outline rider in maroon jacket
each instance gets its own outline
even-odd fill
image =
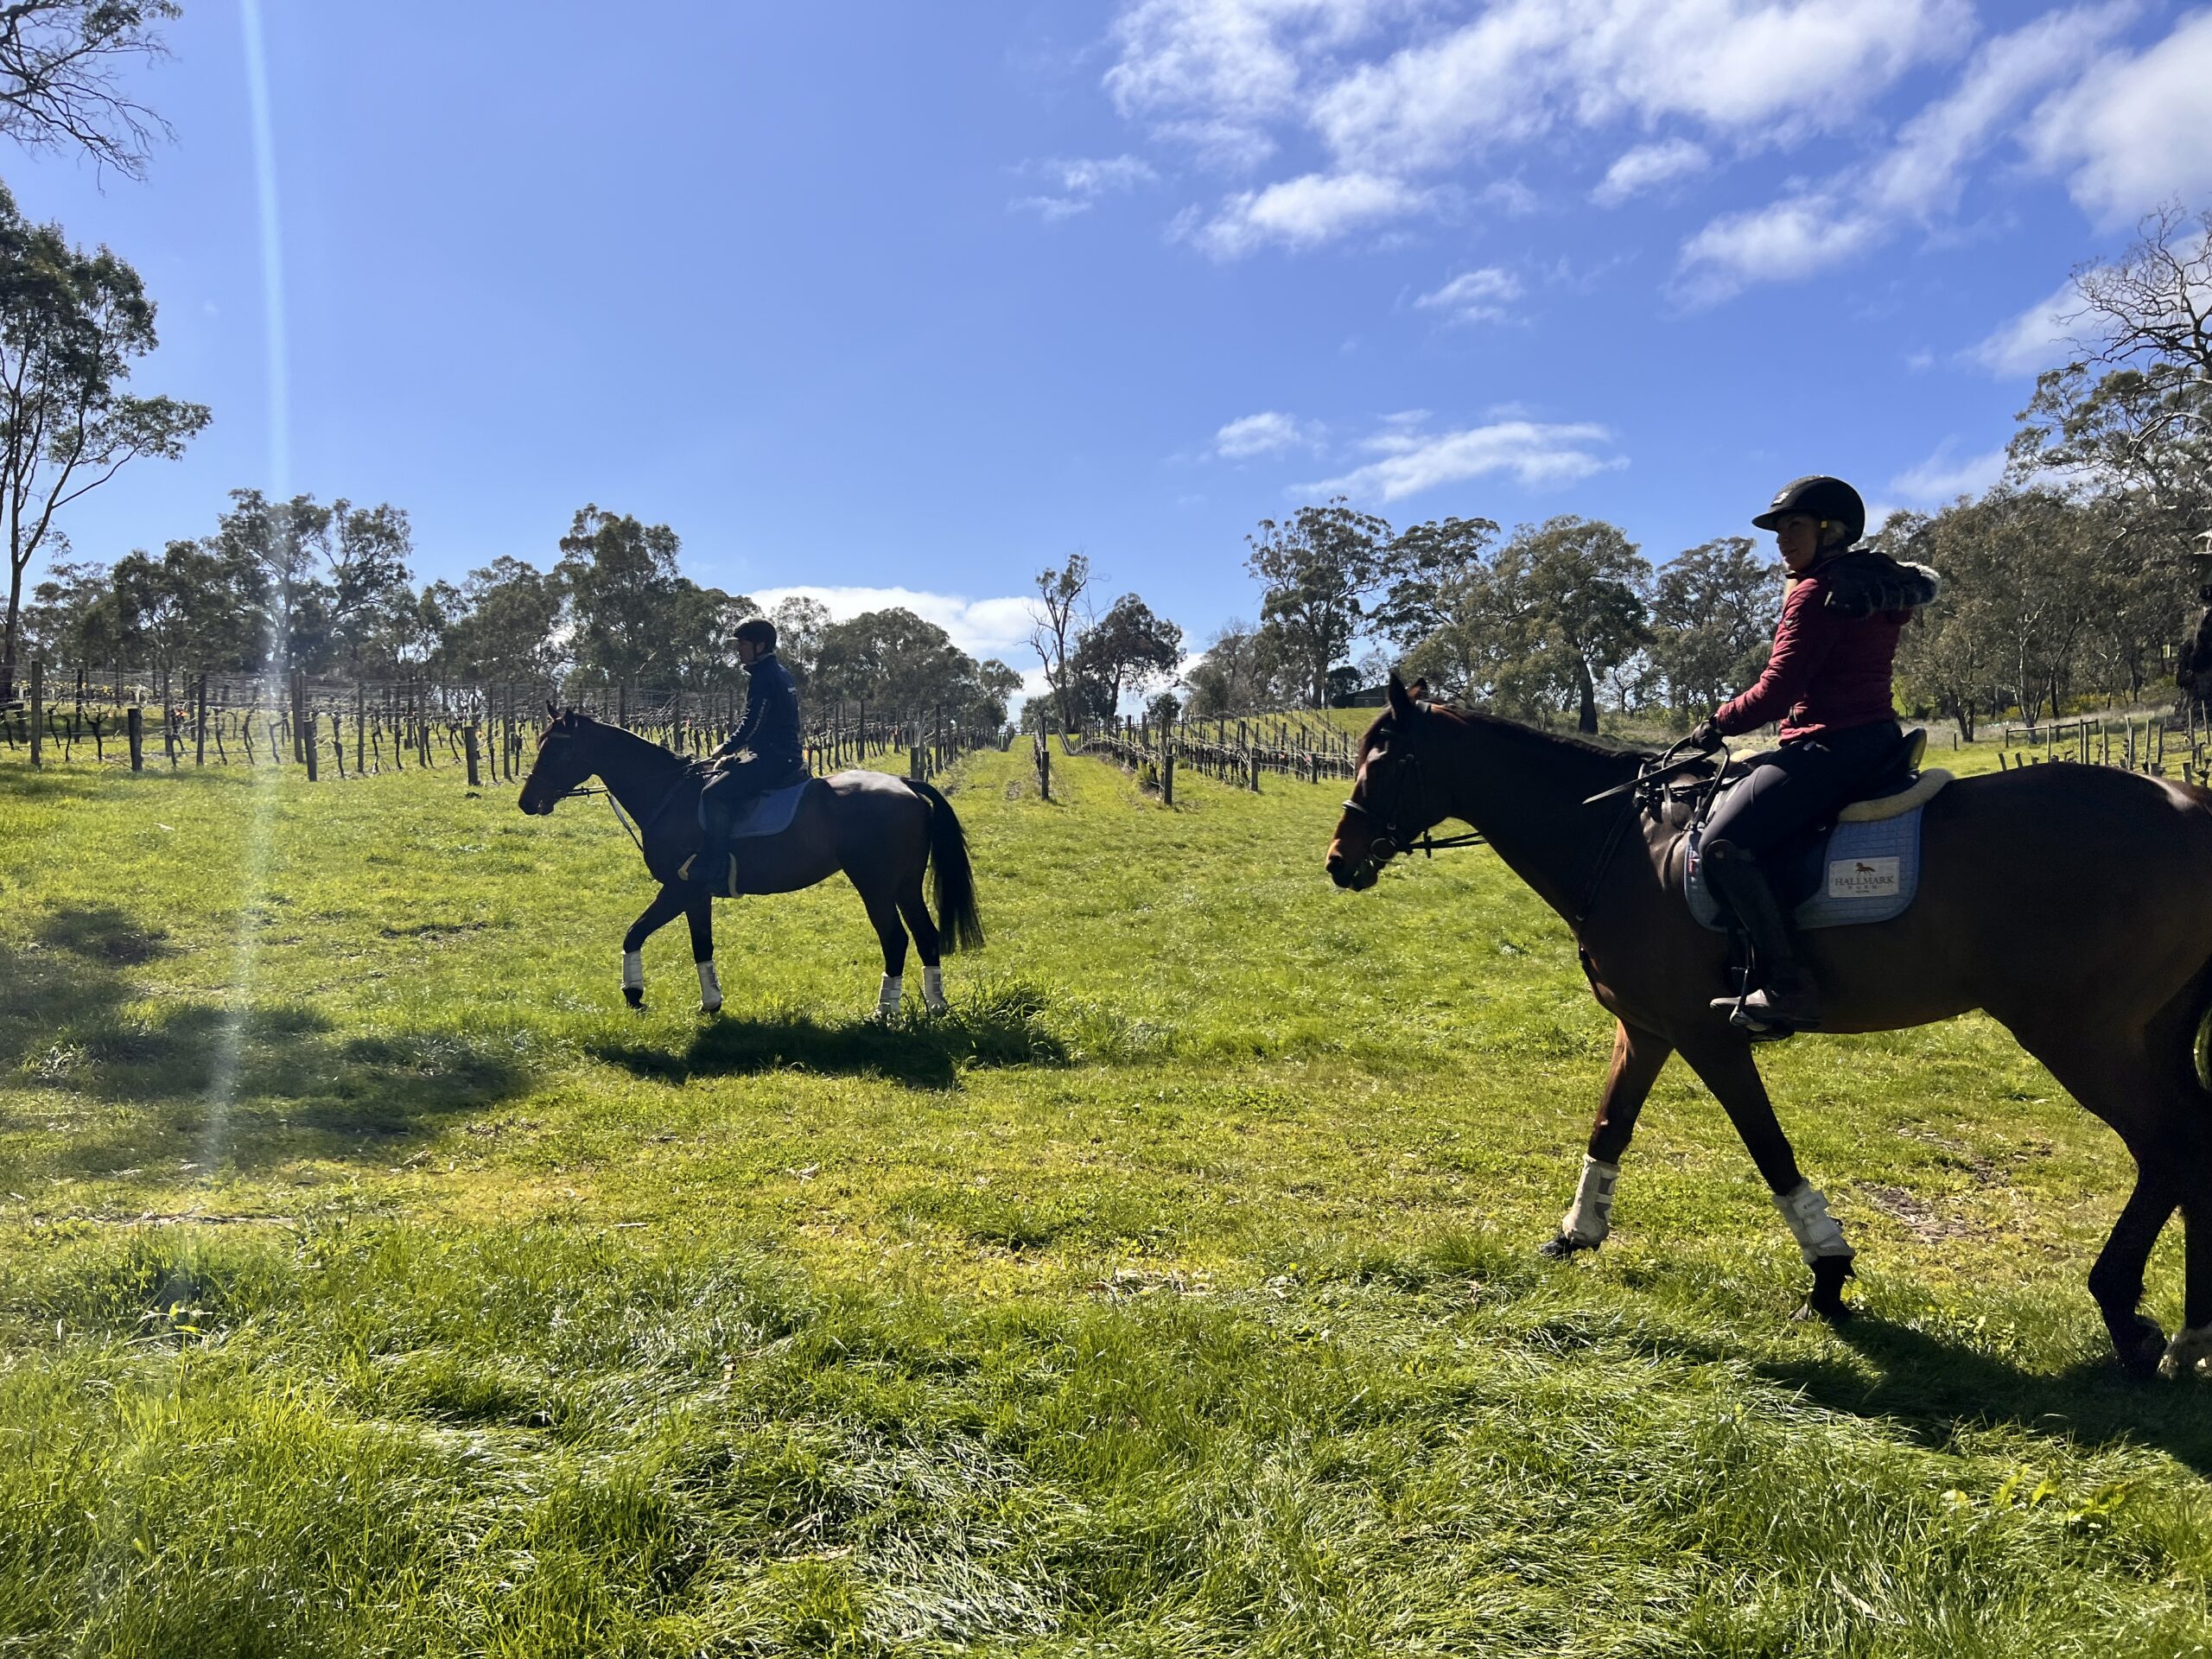
[[[1776,532],[1789,585],[1768,664],[1756,685],[1716,710],[1693,736],[1707,747],[1778,721],[1782,747],[1755,759],[1746,777],[1723,798],[1702,834],[1701,859],[1709,885],[1750,938],[1759,985],[1743,998],[1716,999],[1735,1024],[1759,1036],[1779,1036],[1820,1025],[1818,989],[1798,957],[1784,916],[1758,860],[1808,827],[1826,822],[1897,753],[1902,737],[1892,702],[1891,669],[1900,634],[1913,607],[1935,597],[1935,573],[1873,553],[1849,551],[1865,529],[1865,507],[1857,492],[1840,480],[1816,474],[1786,485],[1753,524]]]

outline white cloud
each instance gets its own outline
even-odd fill
[[[1681,250],[1682,292],[1694,302],[1719,300],[1757,282],[1799,280],[1859,255],[1883,241],[1904,220],[1925,221],[1955,209],[1965,168],[1986,150],[2011,114],[2039,90],[2067,74],[2127,19],[2127,7],[2113,5],[2050,13],[2012,33],[1988,41],[1974,54],[1951,93],[1925,107],[1902,129],[1894,145],[1868,168],[1849,171],[1762,208],[1721,215],[1693,236]]]
[[[1230,422],[1219,428],[1215,435],[1214,453],[1222,458],[1234,461],[1280,453],[1289,448],[1312,446],[1318,439],[1318,429],[1287,414],[1271,410],[1253,414]]]
[[[1183,232],[1215,257],[1233,258],[1272,242],[1296,248],[1315,245],[1351,230],[1382,223],[1421,211],[1429,204],[1429,193],[1414,189],[1396,179],[1363,173],[1333,175],[1313,174],[1229,197],[1211,221],[1185,228]]]
[[[2031,375],[2069,360],[2074,325],[2068,321],[2083,308],[2081,296],[2070,279],[2044,300],[1992,333],[1967,354],[1993,373],[2010,378]]]
[[[1694,302],[1711,302],[1730,296],[1753,282],[1799,279],[1856,253],[1877,238],[1878,222],[1825,194],[1786,199],[1766,207],[1715,218],[1685,245],[1681,256],[1684,296]]]
[[[1525,486],[1560,485],[1627,464],[1624,457],[1592,453],[1611,441],[1607,429],[1591,423],[1548,424],[1516,420],[1438,434],[1426,434],[1402,426],[1369,439],[1361,447],[1379,458],[1343,475],[1304,487],[1388,503],[1442,485],[1498,473],[1509,473]]]
[[[1554,118],[1549,96],[1560,75],[1556,54],[1573,35],[1572,8],[1510,0],[1440,39],[1400,51],[1381,64],[1362,64],[1319,94],[1309,118],[1337,157],[1351,165],[1392,172],[1440,168],[1490,143],[1527,141],[1545,132]]]
[[[1210,160],[1232,166],[1255,166],[1275,148],[1265,124],[1289,110],[1301,89],[1306,63],[1362,32],[1377,8],[1369,0],[1141,0],[1122,13],[1110,31],[1120,54],[1103,79],[1106,88],[1122,115],[1152,121],[1160,136],[1189,144]]]
[[[979,658],[998,657],[1013,663],[1017,653],[1026,652],[1032,631],[1031,600],[1017,595],[977,600],[898,587],[829,586],[806,584],[755,590],[752,595],[764,610],[771,610],[785,597],[804,596],[822,603],[835,620],[845,620],[867,612],[895,607],[906,609],[945,629],[957,647]]]
[[[1418,308],[1446,310],[1456,321],[1497,321],[1507,317],[1506,305],[1520,297],[1523,290],[1520,278],[1499,267],[1484,267],[1462,273],[1435,291],[1421,296],[1414,302]]]
[[[1704,171],[1711,162],[1705,148],[1687,139],[1677,138],[1636,147],[1618,156],[1591,195],[1592,201],[1601,207],[1615,207],[1637,194],[1680,177]]]
[[[1017,197],[1007,203],[1011,211],[1035,211],[1047,224],[1086,213],[1102,195],[1126,193],[1157,179],[1153,168],[1140,158],[1125,155],[1107,158],[1060,158],[1033,163],[1022,170],[1033,175],[1041,175],[1052,181],[1058,193]]]
[[[1891,480],[1888,488],[1909,500],[1931,505],[1948,502],[1959,496],[1980,494],[2002,477],[2007,454],[2003,448],[1961,458],[1953,457],[1953,442],[1947,439],[1931,456]]]
[[[1891,151],[1872,169],[1861,194],[1870,207],[1918,219],[1956,208],[1962,168],[1983,152],[2005,118],[2031,95],[2071,75],[2132,15],[2132,5],[2117,3],[2048,14],[1977,50],[1955,91],[1907,122]]]
[[[2108,224],[2137,216],[2168,196],[2188,196],[2212,187],[2212,11],[2200,11],[2182,20],[2165,38],[2136,55],[2113,52],[2099,60],[2074,86],[2049,99],[2035,113],[2028,141],[2031,154],[2046,170],[2069,173],[2069,188],[2077,204]]]
[[[1501,0],[1461,27],[1346,73],[1317,97],[1309,119],[1343,164],[1391,173],[1445,167],[1495,143],[1526,142],[1562,120],[1592,129],[1627,115],[1648,122],[1676,116],[1746,137],[1784,137],[1847,125],[1878,92],[1915,66],[1953,54],[1971,37],[1974,16],[1965,0]]]

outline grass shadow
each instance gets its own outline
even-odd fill
[[[1964,1429],[2001,1422],[2032,1432],[2100,1446],[2128,1443],[2157,1446],[2201,1476],[2212,1476],[2212,1402],[2202,1382],[2148,1381],[2128,1377],[2108,1357],[2088,1361],[2054,1375],[2029,1371],[1969,1346],[1862,1312],[1837,1328],[1839,1338],[1876,1369],[1876,1375],[1834,1360],[1761,1361],[1757,1369],[1771,1382],[1796,1389],[1828,1409],[1901,1425],[1931,1444],[1946,1443]]]
[[[531,1073],[512,1046],[493,1035],[406,1028],[344,1033],[320,1011],[294,1004],[254,1001],[240,1011],[200,1000],[147,1001],[124,967],[155,958],[171,948],[115,910],[58,910],[31,929],[35,945],[0,948],[0,1076],[57,1099],[135,1109],[18,1150],[16,1163],[27,1173],[102,1174],[172,1157],[253,1167],[304,1156],[387,1158],[394,1139],[429,1133],[448,1116],[497,1103],[526,1089]]]
[[[1066,1065],[1070,1058],[1065,1043],[1041,1021],[1042,998],[1022,987],[990,989],[942,1014],[885,1022],[871,1020],[825,1022],[800,1013],[782,1011],[752,1019],[723,1016],[703,1027],[680,1049],[612,1042],[590,1048],[592,1056],[639,1077],[677,1084],[696,1077],[741,1076],[787,1069],[830,1075],[873,1077],[918,1090],[957,1090],[962,1071],[973,1068]]]
[[[41,945],[92,961],[118,966],[137,966],[174,953],[164,930],[142,930],[126,912],[108,905],[82,907],[67,906],[54,912],[39,922],[33,933]]]

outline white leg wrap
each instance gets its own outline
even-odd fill
[[[2212,1325],[2196,1327],[2183,1327],[2170,1342],[2158,1366],[2161,1375],[2169,1379],[2196,1376],[2201,1363],[2212,1358]]]
[[[710,959],[696,963],[701,995],[702,1009],[705,1012],[714,1012],[722,1006],[723,995],[714,962]]]
[[[903,995],[903,976],[886,974],[882,978],[879,994],[878,1017],[887,1020],[894,1017],[899,1011]]]
[[[943,986],[943,970],[940,965],[925,965],[923,970],[923,994],[926,1007],[931,1012],[944,1013],[947,1006]]]
[[[1775,1196],[1774,1202],[1785,1218],[1800,1247],[1802,1257],[1808,1267],[1822,1258],[1849,1257],[1855,1254],[1846,1240],[1840,1223],[1829,1213],[1824,1194],[1811,1187],[1808,1181],[1803,1181],[1789,1194]]]
[[[642,955],[640,951],[624,951],[622,962],[622,984],[625,990],[642,990],[645,982],[642,964]]]
[[[1618,1165],[1599,1161],[1586,1155],[1573,1207],[1560,1219],[1561,1234],[1592,1246],[1602,1242],[1610,1233],[1610,1217],[1620,1172]]]

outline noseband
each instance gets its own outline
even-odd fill
[[[1349,798],[1342,804],[1346,812],[1358,815],[1375,828],[1367,849],[1357,868],[1376,872],[1397,854],[1419,849],[1430,857],[1435,849],[1484,844],[1484,837],[1478,830],[1438,838],[1426,829],[1416,836],[1406,831],[1399,822],[1400,810],[1386,810]],[[1395,794],[1401,810],[1417,782],[1419,766],[1418,752],[1408,743],[1402,752],[1401,768],[1403,776]]]

